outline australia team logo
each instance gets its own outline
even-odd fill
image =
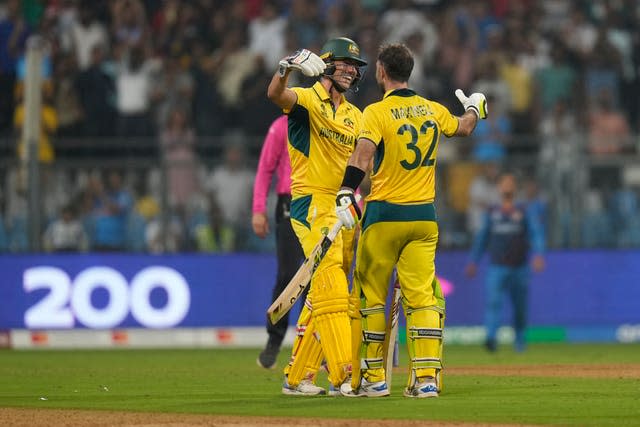
[[[354,122],[348,117],[344,119],[344,125],[349,128],[353,130],[354,126]]]

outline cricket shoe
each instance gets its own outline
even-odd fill
[[[342,396],[340,389],[340,388],[335,386],[331,383],[329,383],[328,391],[328,395],[332,397],[341,396]]]
[[[282,393],[286,395],[301,396],[314,396],[325,395],[327,390],[314,384],[309,380],[303,380],[295,387],[289,385],[286,376],[282,388]]]
[[[403,393],[405,397],[416,398],[423,398],[438,397],[438,388],[436,384],[432,378],[428,380],[423,382],[417,383],[412,389],[406,388]]]
[[[276,361],[280,350],[280,346],[275,346],[268,343],[266,347],[259,355],[257,359],[257,364],[261,367],[268,369],[272,369],[276,367]]]
[[[370,382],[363,378],[358,389],[353,390],[350,383],[343,383],[340,389],[342,395],[348,397],[382,397],[389,396],[390,394],[386,381]]]

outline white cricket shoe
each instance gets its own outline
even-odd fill
[[[412,389],[406,388],[403,393],[405,397],[416,398],[423,398],[438,397],[438,388],[436,384],[433,379],[429,379],[429,380],[422,382],[416,384]]]
[[[317,386],[307,379],[303,380],[295,387],[289,385],[286,376],[282,388],[282,393],[286,395],[303,396],[314,396],[325,395],[326,391],[324,388]]]
[[[386,381],[370,382],[363,378],[361,381],[360,387],[356,390],[353,390],[350,383],[343,383],[340,390],[343,396],[350,397],[382,397],[389,396],[390,394]]]

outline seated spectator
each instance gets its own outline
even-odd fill
[[[82,223],[78,219],[73,208],[68,205],[62,208],[59,218],[57,218],[47,227],[43,237],[43,246],[45,251],[50,252],[85,252],[88,248],[88,238],[84,230]]]
[[[625,115],[620,111],[614,108],[612,94],[608,91],[604,91],[600,94],[598,107],[591,112],[589,119],[589,137],[588,148],[590,153],[596,155],[619,154],[626,150],[631,144],[631,133],[629,124]]]

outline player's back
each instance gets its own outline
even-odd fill
[[[432,202],[435,197],[435,170],[438,145],[441,133],[450,136],[457,132],[458,120],[445,107],[438,103],[419,96],[412,89],[397,89],[387,93],[382,100],[367,107],[364,112],[364,124],[361,136],[374,142],[377,146],[371,178],[371,192],[368,201],[380,200],[398,204],[415,204]]]

